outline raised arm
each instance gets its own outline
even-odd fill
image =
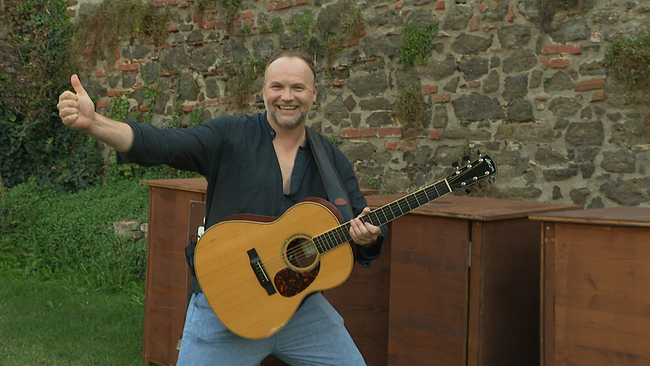
[[[132,129],[128,124],[110,119],[95,112],[95,106],[85,90],[81,84],[77,75],[72,75],[71,80],[72,86],[75,92],[67,91],[63,92],[59,97],[59,102],[57,105],[62,122],[68,127],[81,130],[112,147],[119,152],[126,152],[130,150],[133,144],[134,134]]]

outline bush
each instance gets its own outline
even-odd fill
[[[0,276],[19,277],[61,278],[68,281],[72,286],[113,289],[119,289],[134,281],[140,281],[144,278],[146,261],[146,244],[144,240],[137,241],[114,234],[112,223],[124,219],[146,222],[148,213],[148,187],[129,180],[117,181],[109,185],[93,188],[75,193],[57,193],[39,186],[33,179],[28,182],[7,190],[0,204]]]

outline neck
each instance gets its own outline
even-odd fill
[[[269,123],[276,133],[276,135],[274,139],[274,143],[280,143],[284,145],[299,145],[303,143],[306,137],[305,123],[301,123],[296,126],[292,127],[284,127],[278,124],[270,118],[267,119]]]

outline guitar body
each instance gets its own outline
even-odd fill
[[[268,337],[281,329],[291,318],[307,294],[339,286],[349,277],[354,263],[354,256],[349,243],[321,253],[310,239],[340,225],[340,214],[329,202],[318,199],[299,202],[277,219],[262,216],[244,215],[223,221],[205,231],[198,243],[195,252],[195,270],[198,281],[210,305],[221,322],[234,333],[246,338],[257,339]]]

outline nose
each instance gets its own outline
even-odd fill
[[[282,100],[285,101],[289,101],[293,99],[293,95],[292,91],[290,87],[286,87],[285,89],[284,87],[281,96]]]

